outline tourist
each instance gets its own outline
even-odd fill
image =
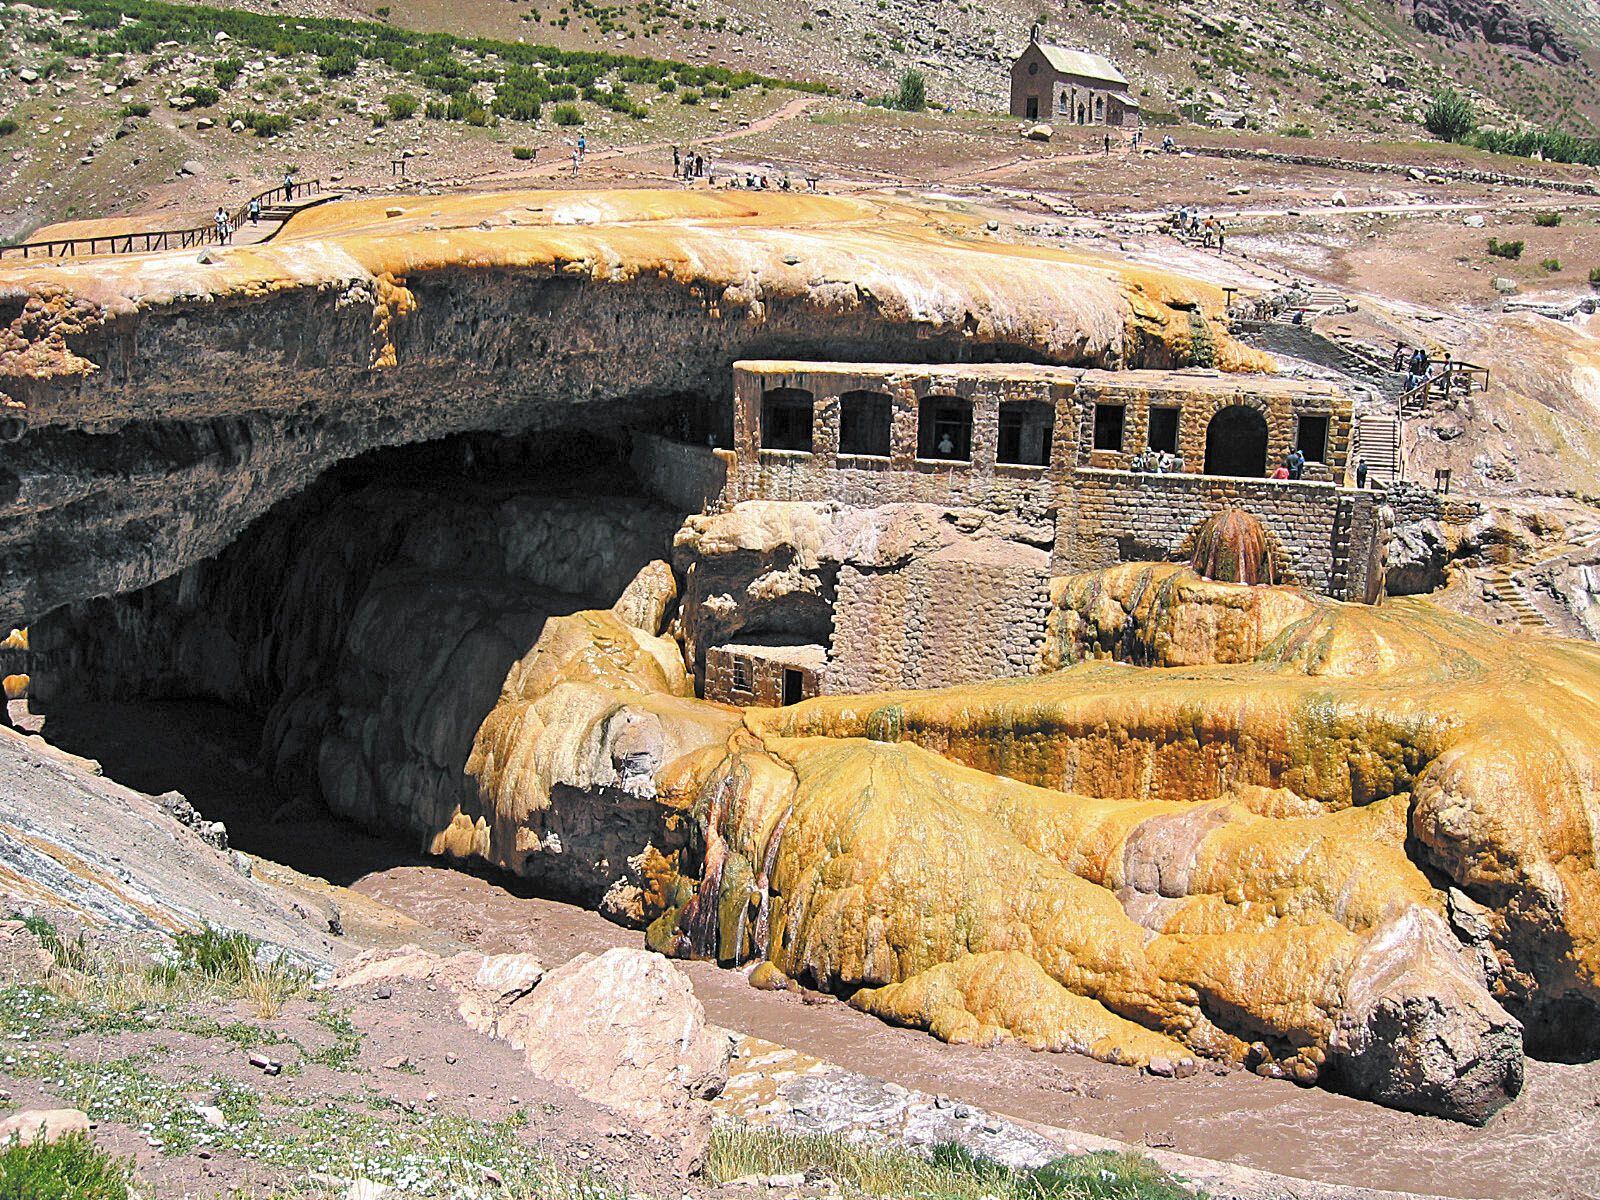
[[[944,458],[953,458],[955,454],[955,445],[948,431],[942,434],[936,448],[938,455]]]
[[[1413,351],[1410,362],[1410,372],[1413,376],[1424,377],[1428,374],[1429,366],[1429,356],[1424,348],[1418,347]]]
[[[1132,151],[1137,152],[1140,146],[1142,139],[1142,130],[1135,130],[1132,135],[1131,146]]]
[[[580,156],[586,155],[586,136],[580,133],[577,143],[577,150]]]
[[[258,224],[261,214],[261,203],[259,197],[254,197],[250,200],[248,208],[249,218],[252,225]]]
[[[1219,252],[1223,251],[1225,246],[1226,229],[1224,223],[1219,219],[1215,219],[1215,231],[1216,247]]]
[[[1364,458],[1358,457],[1355,468],[1355,477],[1357,489],[1365,489],[1368,475],[1368,468]]]
[[[1130,463],[1130,470],[1136,473],[1142,473],[1149,470],[1148,451],[1142,451],[1134,456]]]
[[[1181,454],[1173,456],[1172,465],[1172,473],[1184,473],[1185,469],[1185,461]]]
[[[673,173],[675,177],[679,176],[682,172],[682,161],[679,147],[674,145],[672,149],[673,163]]]
[[[219,207],[215,212],[213,217],[216,239],[219,244],[226,241],[227,217],[223,208]]]
[[[1287,481],[1290,477],[1290,473],[1286,465],[1280,464],[1271,474],[1271,479]]]
[[[1403,341],[1397,341],[1395,347],[1392,358],[1391,369],[1397,373],[1402,372],[1405,368],[1407,356],[1407,347]]]
[[[285,200],[289,201],[293,200],[295,183],[293,168],[285,170],[283,186],[285,195]]]
[[[1286,462],[1290,478],[1297,480],[1303,478],[1306,461],[1306,457],[1297,445],[1290,452],[1287,457]]]
[[[1108,131],[1104,136],[1104,151],[1105,155],[1109,156],[1111,150],[1112,138]]]
[[[574,148],[571,158],[572,162],[572,177],[577,178],[579,173],[581,158],[581,150]]]
[[[1173,456],[1168,452],[1163,450],[1158,456],[1156,464],[1156,469],[1157,473],[1164,474],[1172,473],[1173,469]]]
[[[1208,216],[1205,220],[1202,227],[1202,246],[1209,249],[1213,244],[1215,236],[1216,224],[1214,217]]]

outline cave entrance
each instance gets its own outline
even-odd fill
[[[111,777],[152,794],[180,791],[206,820],[225,822],[234,846],[343,885],[381,867],[411,862],[461,813],[475,820],[476,782],[463,771],[478,728],[496,701],[510,668],[533,648],[548,618],[612,605],[647,564],[668,557],[682,514],[647,494],[629,466],[630,438],[602,429],[471,435],[371,452],[337,465],[251,524],[222,552],[146,589],[58,609],[35,623],[37,708],[46,738],[65,749],[102,761]]]
[[[1246,405],[1236,404],[1224,407],[1210,420],[1207,432],[1204,472],[1209,475],[1261,478],[1266,476],[1268,429],[1265,417],[1255,409]]]

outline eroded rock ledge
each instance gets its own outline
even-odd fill
[[[728,392],[728,364],[743,357],[895,358],[910,362],[1005,358],[1110,367],[1191,365],[1201,353],[1226,369],[1267,365],[1255,352],[1236,346],[1217,322],[1221,295],[1193,281],[1053,250],[994,245],[976,222],[917,207],[813,197],[653,193],[525,193],[331,204],[306,213],[270,245],[0,268],[0,472],[0,620],[20,625],[61,604],[146,586],[222,549],[250,522],[309,484],[330,465],[369,450],[473,431],[521,432],[625,424]],[[1195,343],[1196,321],[1212,333]]]

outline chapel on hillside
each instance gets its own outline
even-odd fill
[[[1140,106],[1130,93],[1128,81],[1106,57],[1086,51],[1066,48],[1040,41],[1040,27],[1035,25],[1028,45],[1011,68],[1011,115],[1031,120],[1117,128],[1134,128],[1140,124]]]

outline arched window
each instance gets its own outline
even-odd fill
[[[1204,469],[1206,474],[1258,478],[1266,477],[1268,428],[1265,416],[1247,405],[1237,404],[1224,407],[1215,414],[1208,425]]]
[[[839,453],[843,455],[873,456],[887,458],[891,453],[891,425],[892,403],[889,395],[867,391],[852,391],[840,396],[840,418]]]
[[[1095,121],[1103,121],[1105,114],[1105,102],[1103,96],[1095,96],[1094,105]]]
[[[919,404],[919,428],[918,457],[924,459],[958,461],[970,461],[971,453],[972,410],[970,402],[953,396],[927,396]]]
[[[763,449],[811,452],[813,443],[813,397],[809,391],[795,388],[778,388],[767,391],[762,398],[759,446]]]

